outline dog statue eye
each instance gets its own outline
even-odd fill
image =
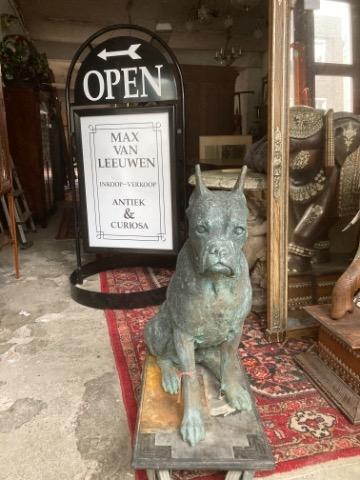
[[[207,228],[203,225],[198,225],[196,228],[196,232],[200,234],[202,234],[206,232],[207,232]]]
[[[234,228],[234,233],[238,235],[242,235],[243,234],[245,230],[244,227],[240,226],[238,226]]]

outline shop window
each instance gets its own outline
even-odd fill
[[[328,0],[320,0],[320,9],[314,10],[314,41],[315,53],[314,58],[316,62],[340,64],[352,64],[352,36],[351,13],[351,4],[340,1]]]
[[[331,108],[337,111],[354,112],[354,85],[353,78],[355,74],[353,59],[352,13],[352,6],[349,2],[332,0],[320,0],[320,8],[313,11],[314,19],[314,73],[315,107],[325,109]]]
[[[353,77],[320,75],[315,75],[315,107],[321,109],[327,109],[331,108],[335,111],[340,111],[353,112]]]

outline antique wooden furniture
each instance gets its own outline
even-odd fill
[[[9,209],[10,223],[9,221],[10,238],[6,237],[4,234],[3,228],[0,229],[0,236],[5,237],[2,241],[0,237],[0,249],[4,246],[8,244],[12,245],[15,273],[17,279],[20,276],[19,267],[18,244],[17,243],[15,214],[13,190],[8,140],[8,136],[4,103],[1,73],[1,69],[0,68],[0,197],[4,198]]]
[[[32,85],[15,85],[5,87],[4,91],[9,137],[10,150],[21,182],[34,217],[42,226],[46,226],[49,213],[54,207],[54,186],[53,182],[54,172],[51,150],[50,135],[51,124],[50,119],[50,103],[51,89],[41,89]]]
[[[165,393],[161,385],[161,372],[153,356],[147,356],[143,375],[142,396],[138,416],[135,445],[132,464],[135,469],[146,469],[150,480],[166,480],[170,479],[169,470],[228,470],[226,480],[251,480],[255,470],[268,470],[274,468],[274,461],[254,405],[250,412],[235,413],[223,400],[218,398],[218,385],[214,377],[200,366],[197,371],[202,389],[203,412],[206,416],[207,434],[205,440],[192,448],[180,438],[178,431],[182,416],[183,404],[178,397]],[[242,383],[248,385],[246,376],[242,370]]]
[[[305,308],[307,312],[317,320],[320,325],[319,338],[315,349],[301,354],[296,359],[315,383],[344,414],[354,423],[360,423],[360,310],[357,306],[352,313],[348,313],[340,320],[333,320],[330,316],[330,305],[318,305]]]
[[[192,165],[198,162],[199,142],[199,136],[204,135],[232,135],[234,128],[234,104],[233,95],[237,71],[231,67],[206,66],[192,65],[182,65],[182,69],[186,96],[186,145],[187,163]]]
[[[352,262],[338,280],[333,290],[331,300],[332,307],[331,310],[331,317],[335,320],[342,318],[346,312],[352,313],[355,308],[354,301],[354,297],[360,289],[360,242],[358,249]]]
[[[306,306],[317,304],[326,304],[330,302],[332,290],[343,269],[343,266],[334,264],[331,272],[328,268],[325,274],[320,267],[316,265],[311,271],[300,274],[290,274],[288,282],[288,303],[289,311],[297,311]]]
[[[270,32],[269,39],[268,112],[268,182],[267,197],[268,221],[267,270],[268,274],[267,289],[267,331],[269,338],[279,341],[284,337],[287,325],[288,308],[287,304],[288,296],[287,287],[288,283],[287,264],[288,226],[288,147],[289,143],[288,122],[288,83],[290,9],[290,2],[286,0],[272,0],[270,4],[269,25]]]

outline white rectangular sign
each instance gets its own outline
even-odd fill
[[[116,248],[150,250],[172,250],[174,246],[173,231],[171,177],[171,156],[169,111],[154,111],[150,112],[81,116],[80,121],[87,224],[89,247],[104,248]]]

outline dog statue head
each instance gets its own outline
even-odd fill
[[[198,272],[202,275],[221,275],[229,277],[236,277],[240,275],[242,262],[242,250],[247,238],[247,223],[248,211],[245,197],[243,190],[247,168],[243,167],[240,175],[232,191],[211,191],[205,185],[201,176],[200,166],[196,165],[195,170],[196,186],[190,198],[187,213],[189,224],[189,239],[194,255]]]

